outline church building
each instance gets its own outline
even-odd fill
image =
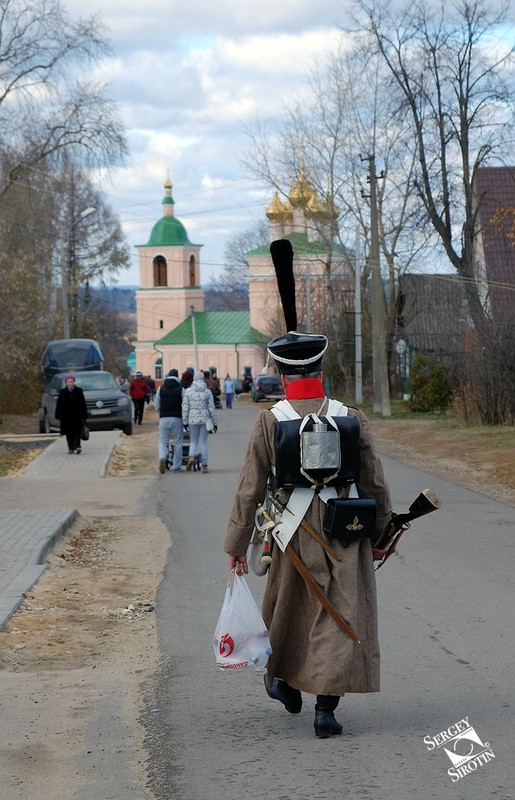
[[[140,283],[136,296],[137,324],[137,340],[135,344],[136,369],[159,380],[173,367],[181,373],[188,367],[214,371],[222,378],[228,373],[233,377],[240,377],[245,373],[258,374],[264,363],[264,354],[267,337],[251,327],[249,311],[221,312],[205,312],[204,307],[204,293],[200,281],[200,244],[193,244],[189,239],[185,227],[175,215],[171,181],[167,179],[164,185],[163,217],[153,226],[148,243],[138,246]]]
[[[294,248],[294,272],[296,277],[299,330],[324,329],[328,316],[328,284],[340,308],[350,302],[351,279],[349,257],[345,249],[333,243],[331,234],[337,214],[331,203],[322,203],[302,170],[299,179],[283,202],[277,192],[266,211],[269,222],[269,240],[247,254],[249,269],[249,311],[211,312],[204,310],[204,292],[200,284],[200,245],[190,242],[184,225],[175,217],[171,183],[168,178],[164,185],[163,217],[153,226],[148,243],[138,246],[140,265],[140,286],[136,294],[137,314],[136,369],[159,380],[173,367],[182,372],[188,367],[214,370],[222,379],[227,372],[233,377],[260,374],[266,362],[266,342],[284,331],[284,321],[269,246],[274,239],[289,238]]]

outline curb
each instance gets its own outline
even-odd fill
[[[60,513],[57,520],[39,540],[31,545],[30,541],[26,547],[21,547],[18,551],[15,564],[9,571],[10,577],[0,589],[0,632],[22,603],[24,593],[30,590],[46,570],[48,565],[42,563],[45,557],[60,537],[70,528],[80,515],[76,509],[68,509]],[[0,549],[0,559],[5,555]]]

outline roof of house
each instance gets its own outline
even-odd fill
[[[493,313],[515,313],[515,167],[483,167],[478,169],[475,176],[474,187],[478,209],[479,224],[481,228],[483,249],[487,280],[489,281]]]
[[[195,330],[196,340],[199,345],[204,344],[258,344],[268,342],[269,338],[250,325],[250,311],[214,312],[205,311],[203,312],[195,312]],[[190,315],[179,325],[159,340],[155,345],[194,345],[192,323],[192,319]]]
[[[449,274],[406,274],[401,277],[398,310],[398,336],[406,341],[408,345],[418,350],[440,354],[450,354],[464,352],[464,333],[467,317],[465,297],[462,285],[456,276]]]

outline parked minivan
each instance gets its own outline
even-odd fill
[[[68,339],[54,340],[48,343],[43,353],[41,361],[43,369],[45,391],[48,387],[56,374],[68,372],[96,371],[103,370],[103,356],[97,341],[90,339],[75,338],[77,339]]]
[[[76,372],[71,370],[77,385],[83,389],[88,413],[87,426],[92,431],[102,431],[120,429],[127,435],[132,435],[132,412],[130,399],[127,394],[120,389],[112,374],[106,371],[88,371]],[[47,433],[60,428],[60,424],[54,415],[59,392],[65,385],[65,378],[68,372],[63,372],[52,376],[48,388],[42,393],[41,406],[39,412],[39,433]]]

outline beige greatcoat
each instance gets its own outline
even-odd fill
[[[380,662],[377,626],[376,588],[370,540],[364,539],[345,548],[334,538],[330,545],[342,556],[342,562],[336,562],[326,555],[322,547],[301,528],[294,535],[291,545],[332,603],[358,636],[361,644],[354,643],[336,624],[318,600],[308,589],[286,555],[275,544],[262,606],[264,620],[268,628],[273,652],[268,661],[267,680],[269,686],[274,677],[281,678],[293,687],[308,693],[341,696],[346,692],[379,692]],[[270,468],[276,462],[273,443],[275,418],[270,410],[264,410],[258,416],[248,447],[232,509],[224,546],[226,552],[234,556],[246,554],[253,528],[256,505],[263,502]],[[365,415],[357,409],[349,408],[349,414],[359,418],[362,465],[358,488],[360,496],[374,498],[378,504],[377,532],[382,532],[390,516],[390,499],[381,464],[375,452],[370,429]],[[316,496],[304,518],[321,534],[325,505]],[[321,399],[291,401],[291,405],[302,416],[320,410]]]

